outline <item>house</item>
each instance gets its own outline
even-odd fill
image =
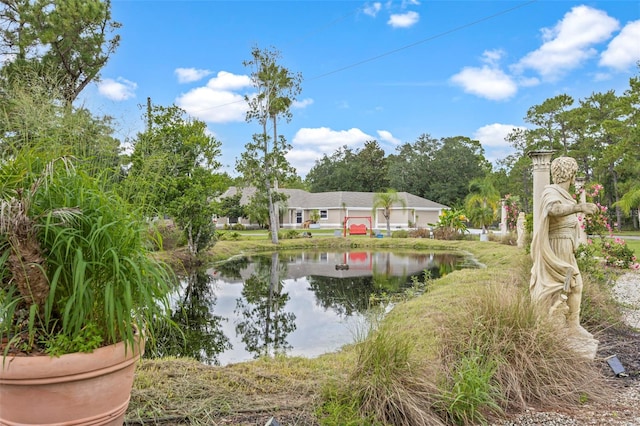
[[[372,212],[375,193],[343,191],[312,193],[299,189],[278,189],[278,192],[285,194],[288,200],[280,205],[280,227],[286,229],[301,229],[307,226],[315,210],[319,215],[319,219],[314,227],[338,229],[343,227],[346,217],[348,226],[362,224],[368,229],[384,230],[387,225],[382,208]],[[405,192],[396,193],[405,203],[404,207],[400,204],[394,205],[391,210],[390,225],[392,229],[421,228],[427,228],[432,224],[437,222],[441,212],[450,207]],[[236,223],[240,223],[249,227],[253,225],[247,218],[218,218],[217,226],[221,227]],[[256,188],[243,188],[240,203],[244,205],[248,204]],[[221,197],[223,198],[236,195],[239,189],[231,186]]]

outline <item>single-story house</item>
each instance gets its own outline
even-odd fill
[[[330,192],[312,193],[299,189],[278,189],[278,192],[285,194],[288,198],[280,207],[280,227],[287,229],[301,229],[309,226],[315,211],[319,219],[312,227],[335,229],[342,228],[347,217],[347,226],[362,224],[368,229],[385,230],[387,225],[382,209],[372,210],[375,193],[364,192],[340,191]],[[397,192],[398,197],[404,201],[405,207],[398,203],[391,208],[390,225],[392,229],[425,228],[438,221],[440,213],[450,207],[406,192]],[[248,226],[255,225],[245,218],[222,218],[217,218],[217,227],[239,223]],[[256,189],[249,187],[242,189],[241,205],[248,204]],[[235,196],[239,189],[231,186],[220,198]]]

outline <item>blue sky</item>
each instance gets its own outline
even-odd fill
[[[443,1],[413,0],[377,2],[345,1],[216,1],[112,0],[112,18],[122,24],[120,46],[102,71],[100,82],[87,88],[79,101],[97,113],[115,117],[118,137],[133,138],[143,127],[143,115],[147,97],[156,105],[178,105],[193,116],[206,122],[211,133],[222,142],[223,169],[234,176],[235,162],[253,133],[261,131],[257,123],[246,123],[243,96],[252,92],[248,77],[250,70],[241,63],[250,58],[251,47],[274,48],[282,53],[280,64],[302,75],[302,92],[292,110],[292,122],[279,124],[280,131],[293,146],[287,158],[303,177],[317,159],[343,146],[358,149],[367,141],[376,139],[388,155],[401,143],[412,142],[425,133],[437,138],[462,135],[481,141],[488,159],[495,161],[512,152],[503,137],[514,127],[527,127],[523,120],[529,108],[559,94],[569,94],[576,102],[596,92],[614,90],[621,95],[628,87],[629,78],[639,74],[636,64],[640,59],[640,1]]]

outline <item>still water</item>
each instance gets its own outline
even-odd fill
[[[367,329],[372,296],[398,293],[412,286],[412,276],[424,281],[425,272],[435,279],[461,267],[474,267],[471,259],[452,254],[403,252],[374,252],[361,250],[345,252],[277,252],[266,255],[236,258],[211,268],[193,271],[182,281],[180,291],[173,296],[173,319],[181,328],[187,339],[183,341],[173,332],[159,333],[159,355],[178,355],[194,357],[205,363],[222,365],[250,360],[262,355],[281,353],[294,356],[312,357],[337,350],[363,336]]]

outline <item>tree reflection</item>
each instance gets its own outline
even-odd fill
[[[286,265],[281,265],[278,251],[271,254],[270,262],[259,261],[254,272],[244,283],[242,294],[242,298],[237,299],[235,313],[242,316],[236,324],[236,333],[240,335],[247,351],[251,353],[256,357],[280,353],[284,353],[291,348],[286,339],[289,334],[296,329],[294,313],[284,311],[286,304],[289,300],[289,295],[282,292],[282,279],[286,271]]]
[[[241,271],[247,268],[251,261],[248,257],[242,256],[240,257],[235,257],[217,265],[216,270],[219,274],[227,278],[234,279],[241,279]]]
[[[366,276],[347,278],[340,278],[320,276],[308,276],[309,290],[313,291],[315,295],[317,303],[325,310],[331,309],[338,315],[342,317],[350,316],[356,313],[365,313],[369,307],[369,297],[374,292],[373,281],[370,276]]]
[[[204,269],[193,269],[186,278],[186,285],[173,309],[171,320],[178,329],[170,325],[162,328],[156,337],[157,343],[154,353],[158,356],[184,356],[193,358],[201,362],[218,365],[218,355],[231,347],[229,339],[221,330],[221,321],[227,321],[227,319],[213,314],[217,298],[211,286],[212,278]]]

